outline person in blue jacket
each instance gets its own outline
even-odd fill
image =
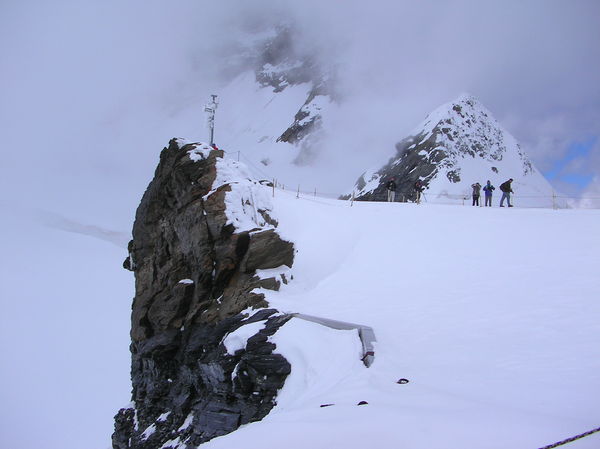
[[[486,208],[487,206],[491,207],[492,205],[492,198],[493,190],[495,190],[495,188],[491,183],[489,179],[486,184],[483,188],[485,195],[485,204]]]

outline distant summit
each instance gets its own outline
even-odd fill
[[[492,115],[474,96],[465,93],[460,95],[457,99],[441,106],[434,111],[407,137],[396,144],[396,152],[384,167],[365,172],[357,181],[354,188],[354,196],[360,200],[380,201],[385,199],[385,184],[393,177],[398,187],[396,201],[415,201],[413,184],[420,179],[426,187],[425,194],[439,202],[453,202],[470,194],[472,184],[476,182],[483,184],[489,179],[498,189],[499,184],[510,178],[514,179],[513,186],[516,196],[516,205],[552,207],[552,187],[535,168],[514,137],[504,129]]]

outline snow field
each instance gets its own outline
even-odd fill
[[[600,211],[480,208],[422,204],[350,203],[318,198],[296,199],[294,194],[277,190],[273,201],[281,235],[295,242],[298,252],[291,272],[295,279],[278,292],[268,292],[269,303],[283,312],[298,312],[373,326],[377,339],[374,365],[368,369],[359,361],[360,343],[354,332],[336,331],[294,319],[274,336],[277,348],[292,364],[292,372],[278,399],[278,406],[263,420],[205,444],[207,448],[255,447],[275,448],[284,441],[287,448],[365,447],[390,448],[485,448],[540,447],[599,426],[600,405],[596,399],[600,388],[600,351],[598,341],[600,311],[598,267],[600,260]],[[570,444],[574,448],[599,447],[597,434]],[[402,376],[411,380],[406,386],[395,383]],[[334,403],[332,407],[320,408],[319,404]],[[364,399],[369,405],[356,406]]]

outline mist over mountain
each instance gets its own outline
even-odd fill
[[[425,5],[381,1],[370,7],[356,1],[345,2],[343,9],[334,4],[312,1],[299,4],[265,1],[206,5],[186,0],[169,6],[138,1],[123,3],[109,0],[95,9],[59,1],[51,6],[33,2],[6,5],[0,18],[5,34],[4,93],[0,116],[5,124],[2,137],[7,147],[16,146],[32,132],[45,142],[17,158],[5,153],[6,176],[0,181],[6,191],[19,184],[20,167],[27,166],[31,177],[19,194],[29,201],[38,200],[70,218],[84,222],[95,221],[108,228],[127,227],[140,190],[150,181],[155,147],[175,136],[207,140],[203,105],[215,93],[222,101],[217,116],[217,140],[232,134],[227,117],[244,108],[245,96],[228,95],[225,87],[245,70],[255,71],[262,61],[253,36],[270,33],[283,23],[291,26],[292,58],[310,58],[322,73],[335,72],[335,97],[343,100],[345,107],[322,122],[323,133],[303,160],[319,157],[319,170],[304,170],[286,184],[308,183],[322,191],[342,194],[366,168],[386,161],[391,148],[432,110],[465,90],[479,98],[517,139],[542,173],[560,166],[560,174],[581,173],[589,177],[598,172],[598,126],[599,121],[598,54],[597,3],[582,1],[569,6],[538,1],[514,6],[433,3]],[[295,123],[295,116],[308,98],[309,88],[295,99],[278,136]],[[570,156],[570,144],[592,141],[590,149]],[[106,190],[122,192],[118,202],[107,200]],[[106,215],[116,209],[124,219],[116,223]],[[97,207],[80,207],[89,198]],[[251,153],[253,148],[233,148]],[[83,186],[74,192],[72,184]],[[236,142],[220,142],[238,147]]]

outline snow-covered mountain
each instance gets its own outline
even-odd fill
[[[316,157],[316,137],[322,129],[325,111],[332,106],[334,99],[333,77],[331,69],[323,66],[309,49],[300,47],[296,29],[289,25],[283,25],[261,32],[254,31],[243,38],[228,58],[227,69],[229,82],[220,91],[221,102],[228,106],[218,111],[219,128],[225,131],[217,139],[223,148],[234,150],[241,148],[259,159],[265,167],[280,160],[283,165],[310,165]]]
[[[455,100],[441,106],[431,113],[411,134],[396,145],[396,153],[384,166],[364,173],[357,181],[354,191],[355,198],[366,200],[384,200],[385,184],[393,177],[398,186],[397,201],[414,200],[415,196],[413,185],[419,179],[424,183],[426,196],[432,201],[455,203],[471,194],[471,185],[478,182],[483,186],[489,179],[496,188],[495,195],[500,196],[499,185],[510,178],[514,180],[512,184],[516,205],[530,207],[551,207],[559,205],[553,197],[553,188],[535,167],[512,135],[506,131],[485,107],[471,95],[463,94]]]

